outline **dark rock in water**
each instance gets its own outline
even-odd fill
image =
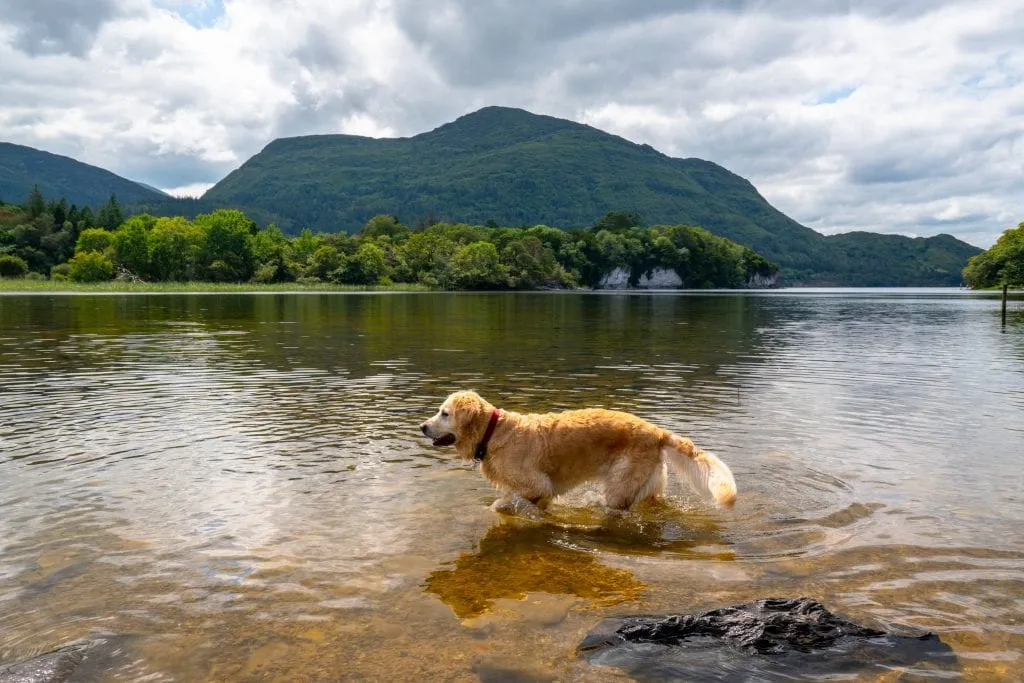
[[[85,646],[75,645],[40,655],[29,660],[5,667],[0,669],[0,683],[62,683],[69,680],[77,667],[84,659]]]
[[[133,636],[110,636],[86,641],[79,641],[15,664],[0,664],[0,683],[74,683],[98,680],[106,673],[123,663],[126,647],[133,640]]]
[[[875,670],[880,672],[902,667],[919,673],[958,670],[955,654],[934,634],[896,634],[863,627],[834,615],[816,600],[804,599],[771,599],[689,615],[660,617],[646,616],[606,619],[585,638],[578,650],[590,663],[618,667],[637,680],[754,680],[758,681],[791,680],[796,677],[850,674]]]

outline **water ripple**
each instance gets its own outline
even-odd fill
[[[413,667],[402,652],[436,665],[433,677],[456,678],[467,664],[436,657],[438,650],[464,652],[480,644],[503,657],[536,659],[536,652],[561,653],[594,619],[581,605],[631,599],[637,611],[675,611],[778,594],[813,593],[864,619],[936,629],[948,639],[980,680],[1019,663],[1024,607],[1024,503],[1019,495],[1017,457],[1024,445],[1024,343],[993,325],[989,302],[970,297],[778,296],[412,296],[4,297],[0,313],[0,663],[96,634],[137,634],[122,678],[249,680],[270,673],[289,680],[345,670],[373,678]],[[478,475],[422,441],[416,427],[449,390],[474,386],[502,407],[530,412],[592,405],[631,410],[718,453],[736,472],[742,497],[733,511],[710,509],[673,480],[667,503],[609,521],[600,510],[600,492],[587,488],[559,500],[543,525],[502,526],[486,508],[495,495]],[[341,663],[319,645],[345,641],[349,659]],[[529,572],[538,557],[557,580]],[[581,673],[557,664],[552,677],[571,678]],[[559,593],[542,607],[531,608],[538,593]],[[518,573],[499,581],[503,557]],[[371,662],[383,659],[398,668],[384,673]],[[621,578],[630,590],[611,590]]]

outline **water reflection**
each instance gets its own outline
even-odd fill
[[[434,571],[426,579],[426,591],[436,595],[449,606],[458,617],[463,619],[480,615],[489,610],[497,599],[524,599],[528,593],[542,593],[577,596],[601,605],[612,605],[635,599],[645,587],[626,570],[609,567],[598,562],[595,555],[578,550],[570,549],[553,541],[552,536],[560,528],[543,525],[506,523],[493,526],[480,541],[477,551],[462,554],[455,560],[453,568]]]
[[[534,677],[585,680],[594,673],[566,654],[605,613],[696,610],[773,595],[811,594],[854,619],[935,629],[956,648],[969,677],[1002,677],[1022,664],[1024,596],[1024,503],[1019,494],[1019,455],[1024,449],[1024,336],[999,330],[998,302],[975,297],[862,293],[703,296],[534,294],[516,295],[0,296],[0,651],[0,662],[17,660],[79,638],[131,635],[129,656],[111,678],[170,680],[235,680],[357,677],[457,678],[516,669],[510,663],[530,661]],[[742,499],[731,512],[706,508],[673,480],[667,503],[620,520],[602,518],[586,490],[564,498],[542,524],[500,523],[487,508],[496,496],[478,474],[426,444],[415,427],[450,390],[472,386],[503,407],[524,411],[603,405],[635,412],[717,451],[736,473]]]

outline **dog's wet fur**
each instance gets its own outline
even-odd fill
[[[480,466],[481,473],[504,494],[493,506],[498,510],[514,509],[521,498],[544,510],[554,498],[588,481],[603,484],[606,506],[614,511],[629,510],[642,501],[662,496],[666,487],[668,466],[680,473],[696,492],[722,506],[733,506],[737,493],[734,477],[727,465],[712,454],[696,447],[692,441],[660,428],[630,413],[600,409],[586,409],[544,414],[523,414],[510,411],[501,411]],[[495,407],[473,391],[459,391],[448,396],[435,415],[420,426],[436,447],[454,445],[459,458],[470,462],[485,434]]]

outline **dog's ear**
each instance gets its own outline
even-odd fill
[[[473,392],[467,391],[463,391],[453,396],[450,405],[450,409],[454,420],[457,424],[466,426],[470,425],[482,415],[484,411],[485,404],[482,398]]]

